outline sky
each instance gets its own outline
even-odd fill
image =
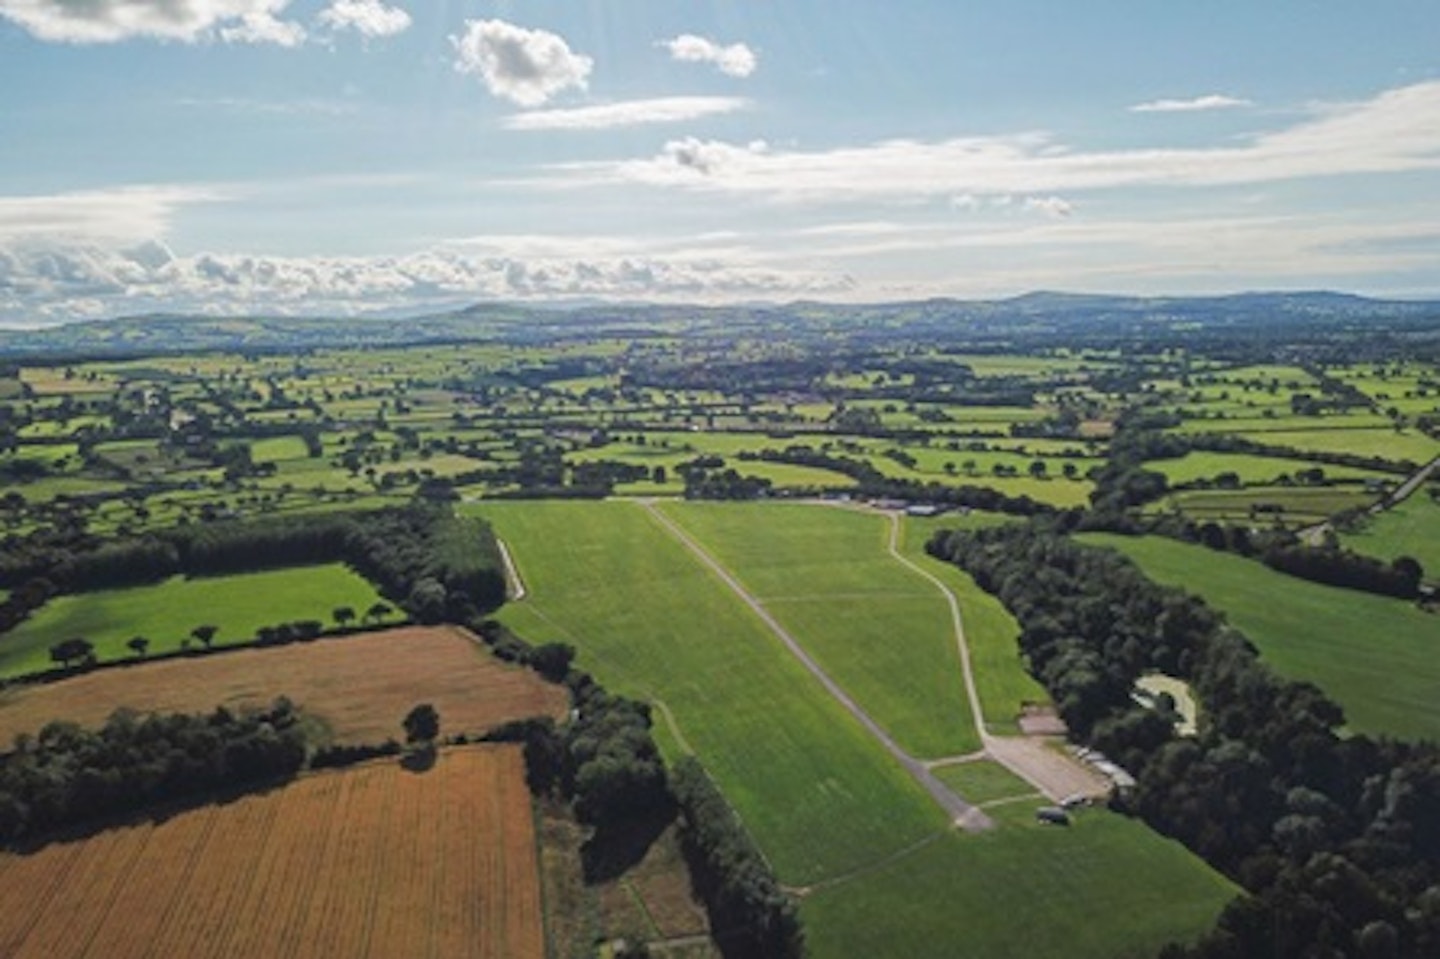
[[[491,0],[0,0],[0,325],[27,326],[150,312],[361,315],[434,310],[481,301],[839,302],[1002,297],[1039,289],[1132,294],[1193,294],[1324,288],[1403,298],[1440,295],[1440,4],[1433,0],[1206,0],[989,0]]]

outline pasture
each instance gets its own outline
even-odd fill
[[[82,840],[58,841],[26,855],[0,854],[0,885],[7,907],[0,915],[0,954],[17,959],[146,959],[157,956],[304,958],[323,955],[354,957],[437,956],[494,959],[543,959],[545,948],[531,803],[520,748],[490,746],[443,751],[434,767],[419,775],[387,762],[307,776],[279,790],[181,812],[170,818],[119,826]]]
[[[595,502],[474,503],[464,509],[489,520],[508,547],[528,592],[525,601],[506,605],[499,617],[531,642],[565,641],[579,649],[578,664],[616,691],[654,702],[657,738],[668,753],[695,752],[715,778],[785,882],[812,882],[870,864],[946,826],[945,815],[884,750],[822,687],[725,585],[637,503]]]
[[[1237,888],[1177,843],[1158,836],[1140,822],[1101,809],[1081,810],[1070,827],[1041,826],[1032,816],[1040,801],[996,805],[986,811],[1000,823],[997,830],[977,835],[950,832],[879,869],[813,892],[801,904],[812,954],[817,957],[900,955],[913,959],[1025,959],[1054,956],[1081,959],[1152,956],[1168,941],[1193,939],[1209,928]]]
[[[1272,485],[1282,477],[1292,477],[1298,470],[1321,469],[1326,479],[1363,482],[1370,479],[1396,481],[1400,479],[1394,474],[1308,461],[1264,456],[1196,451],[1176,459],[1153,461],[1145,464],[1145,468],[1164,474],[1171,486],[1205,480],[1211,480],[1224,473],[1234,473],[1242,485]]]
[[[660,507],[726,567],[859,703],[913,756],[932,758],[971,752],[981,745],[973,725],[948,607],[937,587],[897,562],[886,550],[891,521],[880,514],[802,504],[725,504],[675,503]]]
[[[408,627],[276,647],[237,650],[215,655],[170,659],[120,668],[98,670],[51,683],[12,687],[0,693],[0,745],[11,743],[16,734],[37,732],[48,721],[61,718],[98,727],[115,708],[126,707],[142,712],[205,712],[222,705],[235,711],[248,705],[265,706],[278,696],[287,696],[324,727],[328,740],[344,743],[376,743],[401,736],[400,719],[417,701],[429,701],[439,710],[444,734],[482,733],[507,721],[541,715],[564,718],[569,699],[562,687],[543,681],[534,671],[498,661],[469,632],[453,627]]]
[[[49,601],[22,624],[0,638],[0,678],[46,670],[54,665],[48,651],[51,645],[77,636],[93,642],[98,660],[134,658],[125,643],[136,635],[150,639],[150,653],[177,650],[200,625],[218,626],[214,645],[221,646],[253,639],[257,628],[300,620],[319,620],[330,626],[333,609],[346,606],[362,614],[380,598],[371,585],[341,563],[217,577],[191,578],[175,577],[158,584],[99,591],[58,597]]]
[[[1440,618],[1404,601],[1317,584],[1275,572],[1257,561],[1159,537],[1134,538],[1105,534],[1083,534],[1079,542],[1119,549],[1154,580],[1194,592],[1220,611],[1259,648],[1263,660],[1287,677],[1313,682],[1344,708],[1349,728],[1357,732],[1416,738],[1440,738],[1440,659],[1434,655],[1440,640]]]
[[[1364,518],[1362,527],[1352,532],[1341,532],[1341,539],[1344,545],[1359,552],[1389,560],[1408,555],[1422,563],[1429,581],[1440,581],[1440,504],[1432,500],[1422,491],[1405,502],[1377,516]]]
[[[1379,458],[1398,463],[1422,464],[1440,454],[1440,442],[1415,429],[1396,430],[1382,417],[1376,416],[1361,423],[1359,416],[1323,418],[1319,421],[1309,418],[1291,418],[1268,421],[1206,420],[1186,422],[1183,430],[1233,433],[1263,444],[1290,448],[1300,453],[1329,452]]]

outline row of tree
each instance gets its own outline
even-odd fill
[[[875,468],[868,460],[829,454],[805,445],[793,445],[781,450],[764,450],[755,455],[755,459],[830,470],[855,479],[857,484],[854,488],[836,486],[833,491],[859,494],[879,498],[897,499],[1029,516],[1051,513],[1053,508],[1024,495],[1012,497],[992,488],[970,485],[956,486],[936,481],[927,482],[888,477]]]
[[[1410,600],[1420,596],[1426,572],[1414,557],[1402,556],[1388,562],[1343,548],[1334,537],[1318,545],[1307,544],[1293,531],[1276,527],[1255,530],[1243,525],[1224,525],[1211,521],[1199,523],[1169,515],[1146,517],[1117,513],[1092,513],[1077,519],[1078,526],[1087,530],[1105,530],[1130,535],[1146,533],[1161,535],[1256,560],[1279,572],[1317,583]]]
[[[407,506],[370,512],[317,514],[184,526],[136,538],[105,542],[80,534],[36,533],[0,559],[0,586],[14,585],[14,591],[0,607],[0,632],[12,628],[53,595],[157,582],[174,575],[204,576],[343,561],[372,582],[389,602],[397,604],[422,622],[461,621],[504,604],[506,585],[503,564],[492,530],[481,519],[457,516],[450,504],[416,500]]]
[[[538,795],[557,795],[572,803],[579,819],[594,828],[583,857],[590,878],[604,878],[610,845],[626,845],[625,835],[647,822],[667,823],[678,811],[681,842],[695,888],[707,907],[715,937],[726,956],[786,959],[803,954],[803,930],[793,901],[783,892],[771,868],[731,808],[695,758],[687,758],[668,771],[651,735],[652,719],[649,705],[609,693],[588,674],[571,668],[575,650],[564,643],[532,646],[492,619],[472,625],[498,655],[528,665],[552,681],[564,682],[571,695],[572,721],[559,728],[548,718],[519,721],[491,732],[487,739],[524,743],[529,788]]]
[[[143,809],[149,805],[293,777],[306,760],[306,738],[295,707],[282,697],[268,709],[235,713],[222,707],[207,715],[140,715],[128,710],[116,711],[99,730],[86,730],[71,722],[51,722],[35,736],[18,736],[11,751],[0,759],[0,841],[14,842],[59,828]]]
[[[1020,645],[1034,674],[1046,685],[1076,739],[1097,745],[1137,776],[1138,786],[1121,805],[1186,845],[1242,884],[1251,893],[1229,905],[1215,930],[1196,946],[1167,948],[1170,957],[1431,956],[1440,954],[1440,786],[1440,748],[1338,735],[1343,711],[1312,685],[1280,679],[1263,664],[1248,641],[1198,598],[1154,584],[1116,552],[1083,547],[1049,529],[1033,524],[938,536],[928,545],[933,554],[960,564],[1012,611],[1021,625]],[[1137,676],[1155,669],[1187,680],[1202,705],[1199,736],[1176,738],[1169,717],[1137,705],[1130,695]]]

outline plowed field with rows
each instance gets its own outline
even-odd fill
[[[142,823],[110,829],[87,839],[54,843],[29,855],[0,855],[0,955],[17,959],[147,959],[164,956],[250,959],[398,957],[542,959],[544,948],[534,829],[521,752],[511,745],[450,749],[427,772],[411,773],[392,761],[308,776],[280,790],[183,812],[160,824]]]
[[[86,726],[98,726],[119,706],[146,712],[208,712],[220,706],[266,705],[283,694],[328,725],[336,742],[371,743],[401,737],[400,720],[416,702],[431,702],[440,713],[444,734],[483,732],[509,720],[541,715],[562,718],[569,704],[564,688],[544,681],[530,670],[498,661],[470,632],[454,627],[408,627],[278,647],[248,649],[99,670],[62,681],[0,691],[0,748],[8,747],[17,733],[35,733],[46,723],[59,717]]]

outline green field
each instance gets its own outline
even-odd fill
[[[1427,581],[1440,581],[1440,505],[1433,501],[1422,491],[1405,502],[1375,517],[1368,519],[1364,528],[1341,536],[1344,545],[1357,551],[1389,560],[1408,555],[1419,561],[1425,569]]]
[[[1399,477],[1387,473],[1299,460],[1262,456],[1196,451],[1176,459],[1163,460],[1146,463],[1144,468],[1164,474],[1171,486],[1203,480],[1209,480],[1223,473],[1234,472],[1244,485],[1267,485],[1273,483],[1282,476],[1291,476],[1299,470],[1320,468],[1328,480],[1352,480],[1383,479],[1399,482]]]
[[[936,560],[925,552],[924,545],[938,529],[974,528],[1006,521],[995,514],[973,513],[966,516],[950,515],[933,518],[906,517],[902,529],[901,552],[943,582],[960,603],[965,632],[983,715],[989,731],[999,734],[1017,733],[1016,721],[1023,703],[1049,703],[1048,692],[1027,672],[1018,646],[1019,626],[1000,601],[979,588],[970,576],[954,565]]]
[[[1001,828],[982,835],[949,834],[882,869],[813,893],[801,906],[812,954],[819,957],[904,956],[908,959],[1030,959],[1037,956],[1088,959],[1153,956],[1165,942],[1192,939],[1211,928],[1220,910],[1237,889],[1177,843],[1158,836],[1141,823],[1101,809],[1081,811],[1071,827],[1046,826],[1034,822],[1035,803],[1019,802],[989,809]]]
[[[529,594],[506,608],[502,618],[531,639],[571,641],[580,650],[579,663],[610,686],[656,703],[657,736],[670,754],[692,748],[705,762],[786,883],[817,887],[801,903],[812,955],[824,959],[862,955],[1037,955],[1069,938],[1066,925],[1089,922],[1072,955],[1100,959],[1195,935],[1210,924],[1233,889],[1191,854],[1135,823],[1097,811],[1070,832],[1035,827],[1032,804],[998,807],[1001,829],[975,838],[943,829],[944,818],[730,591],[637,503],[476,503],[466,508],[491,520],[512,551]],[[746,550],[749,581],[756,592],[832,576],[849,588],[865,575],[891,577],[874,569],[883,526],[878,518],[797,505],[698,506],[674,504],[665,508],[699,533],[711,533],[731,508],[743,530],[769,524],[796,537],[808,569],[796,572]],[[969,769],[970,783],[988,798],[1008,797],[1017,786],[1007,772]],[[814,544],[814,537],[855,545],[858,573],[846,573]]]
[[[719,579],[639,505],[625,502],[579,503],[484,503],[466,508],[490,520],[510,550],[529,593],[523,602],[508,604],[501,618],[533,642],[563,640],[579,649],[579,667],[593,671],[609,687],[657,703],[657,734],[670,753],[691,748],[701,757],[786,883],[813,882],[870,864],[945,827],[945,815]],[[663,716],[673,716],[678,732]]]
[[[972,802],[982,804],[1009,800],[1021,797],[1036,797],[1037,793],[1035,788],[998,763],[990,760],[975,760],[959,763],[939,766],[934,769],[936,776]]]
[[[886,550],[891,521],[880,514],[803,504],[728,504],[674,503],[661,508],[724,565],[905,750],[924,759],[969,753],[981,747],[964,689],[962,671],[948,606],[937,587],[898,562]]]
[[[213,644],[220,646],[252,639],[259,627],[306,619],[320,620],[330,627],[332,610],[345,605],[361,613],[380,599],[371,585],[341,564],[319,566],[208,578],[173,578],[157,585],[94,592],[54,598],[24,623],[0,639],[0,676],[15,676],[52,667],[48,649],[53,644],[77,636],[93,642],[100,660],[130,658],[125,642],[136,635],[149,638],[151,654],[175,650],[195,627],[208,624],[219,627]]]
[[[1150,507],[1148,511],[1176,511],[1198,521],[1257,523],[1267,525],[1278,523],[1290,527],[1311,525],[1325,521],[1339,512],[1371,506],[1378,494],[1368,493],[1361,487],[1340,487],[1254,487],[1237,490],[1194,490],[1174,492]]]
[[[1334,417],[1328,426],[1318,425],[1303,417],[1271,421],[1207,420],[1187,422],[1183,430],[1235,433],[1257,442],[1294,449],[1303,453],[1330,452],[1379,457],[1391,461],[1407,461],[1420,465],[1440,454],[1440,443],[1415,429],[1409,429],[1399,432],[1385,425],[1382,416],[1353,428],[1347,427],[1358,417]]]
[[[1159,537],[1136,538],[1088,533],[1078,538],[1086,544],[1119,548],[1155,580],[1195,592],[1220,611],[1260,649],[1262,658],[1285,676],[1314,682],[1345,709],[1349,727],[1358,732],[1406,737],[1440,738],[1440,658],[1434,654],[1440,639],[1440,616],[1423,612],[1407,602],[1308,582],[1270,570],[1258,562]]]

